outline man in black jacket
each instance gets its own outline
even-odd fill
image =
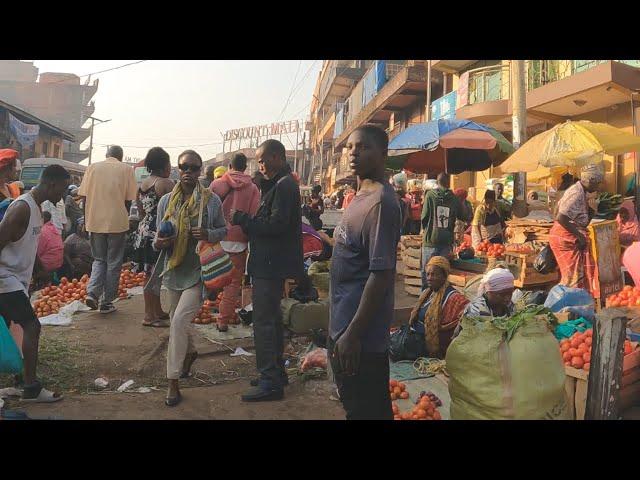
[[[301,225],[301,205],[299,188],[286,161],[285,147],[279,141],[271,139],[261,144],[256,153],[260,169],[265,178],[261,185],[262,196],[260,206],[254,218],[243,212],[233,212],[232,223],[241,226],[249,238],[250,248],[248,272],[252,277],[253,320],[257,367],[260,379],[253,382],[254,388],[241,397],[243,401],[265,401],[283,399],[283,388],[288,382],[284,366],[284,335],[280,305],[283,292],[285,279],[299,279],[303,271],[303,259]]]

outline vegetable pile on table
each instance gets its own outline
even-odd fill
[[[560,349],[565,365],[578,369],[589,371],[590,365],[592,346],[592,341],[593,330],[589,329],[582,333],[576,332],[571,338],[560,341]],[[634,352],[635,348],[628,339],[625,339],[623,346],[623,356],[629,355]]]
[[[606,302],[607,306],[612,307],[633,307],[640,306],[640,288],[627,285],[621,291],[616,294],[613,294],[607,297]]]
[[[503,258],[505,251],[505,246],[501,244],[497,244],[491,243],[486,240],[481,242],[477,248],[477,252],[486,253],[488,257],[497,258]]]
[[[68,280],[66,277],[62,277],[59,286],[54,286],[46,287],[41,290],[39,298],[34,302],[33,307],[38,318],[58,313],[60,308],[76,300],[83,301],[86,299],[86,287],[90,278],[86,274],[79,279]]]

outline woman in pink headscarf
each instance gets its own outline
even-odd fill
[[[619,228],[620,245],[627,247],[631,245],[634,242],[640,241],[640,224],[638,220],[632,200],[626,200],[622,205],[618,214],[617,221]]]

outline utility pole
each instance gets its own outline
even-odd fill
[[[90,116],[91,121],[90,134],[90,139],[89,154],[88,165],[91,165],[92,159],[93,136],[93,134],[95,121],[97,121],[101,123],[106,123],[110,121],[111,121],[111,119],[105,120],[104,121],[99,119],[92,116]]]
[[[525,60],[511,60],[510,65],[512,92],[512,141],[514,148],[518,149],[526,140],[526,93],[525,70]],[[527,187],[526,172],[516,172],[514,175],[514,197],[512,210],[514,215],[518,217],[524,217],[528,215],[528,207],[526,201]]]

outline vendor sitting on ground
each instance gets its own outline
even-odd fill
[[[92,267],[93,259],[88,234],[84,227],[84,217],[77,219],[77,232],[72,234],[64,241],[65,277],[80,279],[85,274],[90,275]]]
[[[631,200],[626,200],[622,205],[618,213],[617,221],[619,228],[619,234],[620,244],[625,247],[629,246],[634,242],[640,241],[640,227],[633,203]]]
[[[495,268],[485,273],[480,283],[478,290],[478,297],[469,303],[465,309],[464,316],[488,316],[495,317],[510,316],[515,313],[515,307],[511,299],[514,291],[514,276],[507,268]]]
[[[479,317],[495,317],[512,316],[515,312],[515,306],[511,300],[514,290],[514,277],[507,268],[498,267],[485,273],[479,285],[478,292],[478,296],[467,305],[462,316]],[[453,337],[454,339],[460,332],[462,323],[459,323],[455,330]]]
[[[313,261],[324,261],[330,259],[332,255],[333,243],[334,245],[333,239],[323,232],[319,232],[303,222],[302,227],[303,255],[304,260],[309,259]]]
[[[467,298],[450,285],[448,278],[450,271],[450,263],[445,257],[435,256],[430,259],[425,268],[426,272],[426,288],[419,298],[416,305],[411,313],[409,322],[416,331],[425,335],[426,346],[429,357],[434,358],[444,358],[447,349],[451,341],[453,332],[457,326],[464,310],[469,302]]]
[[[484,197],[484,202],[477,207],[472,222],[472,243],[474,248],[487,239],[492,243],[503,243],[503,233],[505,226],[503,219],[497,209],[496,204],[496,192],[492,190],[486,190]]]

